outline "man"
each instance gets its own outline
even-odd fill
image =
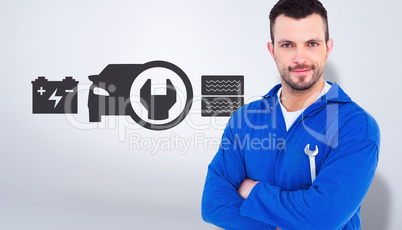
[[[226,229],[331,229],[361,229],[360,210],[361,203],[373,179],[377,165],[379,149],[379,129],[375,120],[348,97],[346,93],[335,83],[324,82],[323,71],[327,58],[331,52],[334,43],[329,36],[326,10],[318,0],[281,0],[271,10],[270,17],[272,42],[268,42],[268,49],[275,61],[281,76],[281,84],[276,86],[260,100],[248,104],[239,109],[230,119],[224,131],[219,150],[209,166],[202,199],[202,215],[204,220]]]

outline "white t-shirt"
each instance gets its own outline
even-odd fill
[[[289,129],[295,121],[303,112],[306,108],[296,111],[292,112],[288,112],[281,102],[280,96],[282,91],[282,86],[278,91],[277,96],[279,99],[280,104],[283,115],[286,125],[286,130],[288,131]],[[324,95],[330,90],[331,86],[331,85],[326,82],[325,81],[325,85],[323,89],[320,94],[315,101],[317,100]]]

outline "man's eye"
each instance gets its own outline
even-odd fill
[[[293,46],[290,44],[283,44],[282,47],[287,48],[289,48]]]
[[[308,46],[316,47],[314,46],[318,46],[318,43],[314,42],[312,42],[308,44],[310,45]]]

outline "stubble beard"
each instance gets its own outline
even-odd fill
[[[321,68],[317,65],[298,65],[294,67],[285,67],[281,69],[280,73],[281,77],[283,80],[290,88],[294,93],[301,93],[307,91],[319,80],[323,73],[323,68]],[[290,71],[298,70],[302,70],[303,69],[311,69],[313,72],[312,79],[308,82],[304,82],[305,78],[309,77],[307,76],[306,76],[296,82],[293,81],[290,76]]]

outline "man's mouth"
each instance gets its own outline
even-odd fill
[[[314,66],[313,65],[301,64],[303,65],[299,65],[292,67],[288,67],[288,69],[289,71],[294,73],[298,75],[302,75],[303,76],[309,74],[314,68]]]
[[[300,69],[296,70],[292,70],[290,71],[299,75],[305,75],[309,73],[311,73],[309,72],[313,69],[305,69],[299,70]]]

